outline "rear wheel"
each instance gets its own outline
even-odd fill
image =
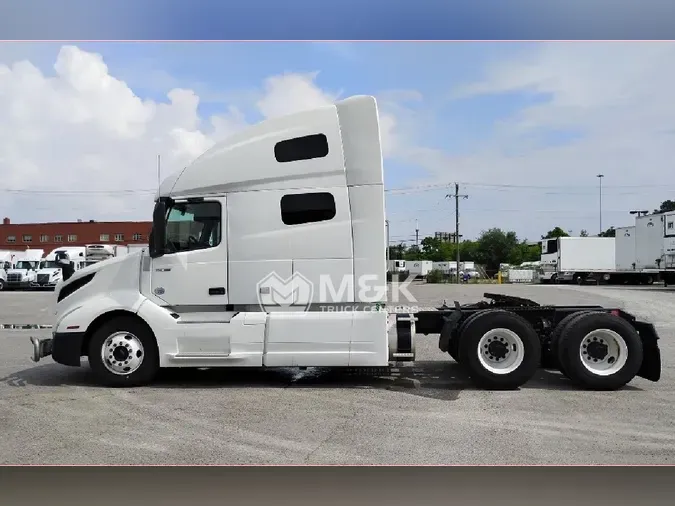
[[[0,279],[0,291],[4,290],[5,286],[5,284],[4,280]]]
[[[559,340],[559,357],[568,376],[573,382],[582,387],[599,390],[615,390],[621,388],[633,379],[638,372],[642,363],[643,355],[642,341],[638,333],[628,322],[617,316],[602,312],[590,312],[577,317],[564,328]]]
[[[484,310],[482,311],[478,311],[470,316],[463,322],[459,326],[456,334],[449,344],[449,348],[448,352],[455,362],[460,363],[459,343],[463,332],[469,322],[473,321],[477,317],[486,312],[491,310]]]
[[[507,311],[495,310],[479,313],[472,321],[467,321],[464,329],[460,336],[459,348],[460,362],[467,370],[476,384],[484,388],[497,390],[518,388],[529,380],[536,373],[541,357],[541,343],[535,330],[523,317]]]
[[[151,382],[154,378],[159,369],[159,357],[155,337],[145,324],[133,317],[122,316],[107,322],[94,332],[89,344],[88,357],[91,368],[98,381],[106,386],[119,387],[139,386]]]
[[[587,311],[579,311],[570,314],[563,318],[556,326],[551,333],[549,345],[549,355],[552,362],[554,362],[556,367],[560,370],[562,374],[569,378],[569,376],[560,360],[560,349],[559,344],[561,335],[570,322],[577,318],[579,316],[587,313]]]

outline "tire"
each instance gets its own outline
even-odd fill
[[[5,286],[4,280],[0,279],[0,291],[4,290]]]
[[[478,311],[467,318],[459,327],[456,334],[455,338],[451,340],[449,344],[449,348],[448,352],[455,362],[460,363],[461,358],[459,352],[459,344],[462,334],[468,323],[474,320],[478,316],[486,312],[492,310],[481,310],[483,311]]]
[[[581,315],[588,313],[588,311],[578,311],[568,315],[559,322],[553,330],[550,337],[549,352],[550,356],[555,363],[555,365],[560,371],[564,375],[569,378],[568,373],[564,370],[564,366],[561,361],[560,354],[560,346],[559,346],[561,334],[569,324],[572,321]]]
[[[159,355],[155,338],[147,326],[134,317],[122,316],[106,322],[94,332],[88,346],[88,355],[90,366],[98,382],[104,386],[117,387],[128,387],[145,385],[151,382],[159,370]],[[122,344],[129,350],[136,352],[125,358],[124,353],[116,354],[123,347],[119,346],[108,346],[108,359],[104,361],[102,350],[112,336],[114,344]],[[112,361],[116,365],[111,365],[110,356],[114,357]],[[111,368],[117,370],[116,374]]]
[[[566,325],[561,334],[559,341],[559,356],[568,377],[577,385],[583,388],[597,390],[617,390],[632,380],[638,374],[643,358],[643,348],[640,336],[630,324],[618,316],[602,312],[589,312],[577,317]],[[600,355],[603,351],[607,352],[604,357],[593,361],[590,357],[591,353]],[[598,343],[594,353],[591,348],[588,343],[594,344]]]
[[[509,390],[518,388],[534,376],[539,366],[541,355],[541,344],[538,334],[528,322],[517,314],[502,310],[490,310],[477,315],[472,321],[468,321],[460,337],[459,350],[461,364],[469,373],[476,384],[481,387],[493,390]],[[489,356],[490,350],[500,352],[509,351],[505,357]],[[494,343],[499,346],[488,348]],[[496,362],[497,358],[501,359],[502,363]]]
[[[653,276],[649,275],[645,278],[645,284],[650,286],[654,284],[654,280]]]

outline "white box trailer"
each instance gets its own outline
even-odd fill
[[[615,238],[585,237],[559,237],[558,241],[557,262],[557,282],[569,282],[582,283],[591,275],[615,271]]]
[[[636,217],[635,224],[636,258],[636,270],[649,269],[659,269],[663,254],[664,226],[664,216],[660,214]]]
[[[77,272],[57,286],[54,324],[51,337],[31,337],[34,362],[50,355],[60,365],[79,366],[84,355],[95,379],[103,385],[128,387],[149,384],[162,367],[331,367],[380,368],[416,360],[415,341],[421,335],[437,335],[439,349],[457,360],[476,384],[489,389],[516,389],[533,377],[542,363],[559,368],[583,388],[618,389],[638,375],[652,381],[660,380],[661,366],[657,332],[652,324],[640,321],[620,309],[597,306],[541,306],[532,300],[485,293],[487,301],[420,311],[388,312],[387,300],[384,178],[377,105],[374,97],[351,97],[335,104],[282,117],[273,118],[234,134],[161,183],[154,207],[151,248],[96,264]],[[601,329],[607,346],[588,344]]]
[[[664,213],[664,234],[662,252],[661,275],[666,286],[669,284],[675,284],[675,211]]]
[[[439,262],[432,262],[432,270],[436,270],[441,272],[444,274],[449,274],[451,271],[451,263],[446,261],[443,261]]]
[[[429,272],[433,269],[433,262],[431,261],[416,260],[407,262],[407,265],[409,273],[416,278],[422,278],[426,277]]]

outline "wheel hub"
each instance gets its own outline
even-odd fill
[[[106,339],[101,350],[101,357],[104,365],[111,373],[119,375],[127,375],[132,373],[140,367],[144,358],[144,351],[142,343],[135,335],[125,332],[117,332]]]
[[[628,351],[627,345],[622,336],[613,330],[605,329],[598,329],[585,336],[581,343],[580,352],[580,356],[582,363],[587,370],[594,374],[602,376],[607,376],[618,372],[626,363]]]
[[[602,360],[607,356],[608,352],[608,347],[606,343],[598,341],[591,341],[587,346],[587,354],[591,359]]]
[[[485,333],[478,343],[478,358],[484,368],[494,374],[508,374],[518,368],[524,359],[524,347],[521,339],[514,331],[504,328],[494,328]]]
[[[503,342],[498,340],[490,341],[487,347],[487,351],[494,359],[499,360],[505,358],[509,351],[508,346]]]

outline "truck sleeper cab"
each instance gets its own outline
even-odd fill
[[[534,375],[543,358],[551,356],[570,378],[587,387],[618,388],[639,374],[656,382],[661,374],[656,332],[647,324],[633,321],[629,315],[597,307],[575,308],[538,307],[532,300],[501,299],[497,305],[444,306],[435,311],[389,315],[386,311],[386,244],[383,169],[377,108],[373,97],[352,97],[333,105],[265,121],[217,145],[161,184],[156,200],[149,248],[86,267],[56,287],[56,319],[51,339],[32,337],[34,361],[50,355],[58,363],[77,367],[85,355],[99,383],[112,386],[142,385],[150,382],[161,367],[385,367],[394,362],[414,362],[416,328],[423,334],[440,334],[439,347],[468,369],[475,382],[487,388],[517,388]],[[595,337],[601,340],[589,358],[579,350]]]

